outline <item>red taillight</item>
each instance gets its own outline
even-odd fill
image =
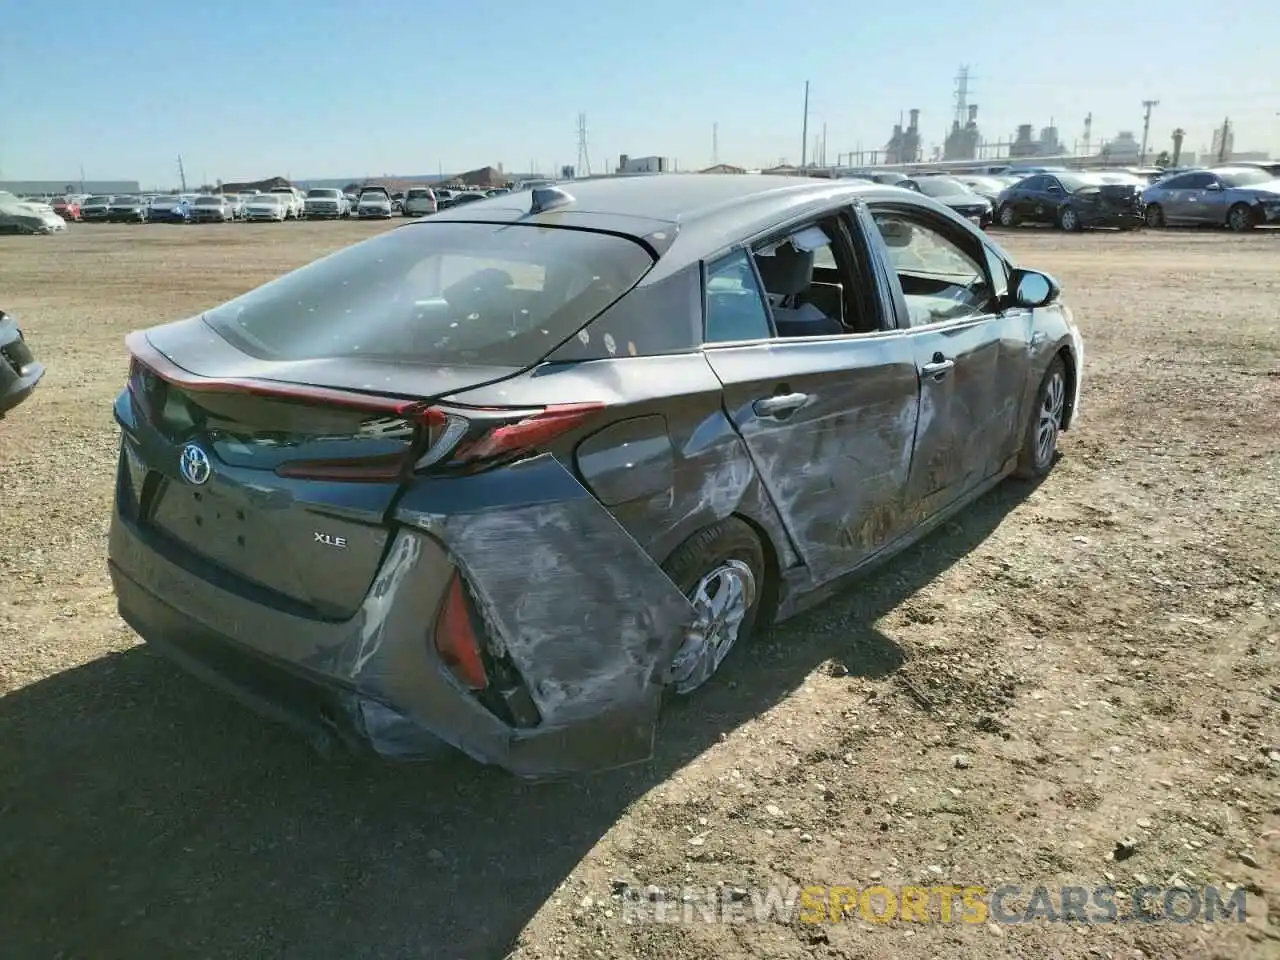
[[[460,575],[455,574],[449,586],[445,601],[435,628],[435,645],[441,659],[459,681],[472,690],[484,690],[488,684],[469,601]]]
[[[599,402],[550,405],[541,411],[515,422],[494,428],[476,440],[460,447],[452,459],[459,462],[473,462],[508,456],[537,447],[579,426],[588,418],[603,409],[605,405]]]

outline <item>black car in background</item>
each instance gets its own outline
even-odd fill
[[[985,228],[991,224],[993,217],[993,204],[956,178],[939,175],[930,175],[907,179],[895,185],[911,189],[930,197],[947,206],[959,215],[976,223]]]
[[[1142,202],[1141,185],[1136,182],[1119,183],[1108,182],[1114,178],[1099,174],[1064,172],[1032,175],[1005,190],[998,199],[995,217],[1002,227],[1013,227],[1026,223],[1053,225],[1069,232],[1098,227],[1111,227],[1125,230],[1137,228],[1145,223],[1145,210]]]
[[[0,418],[25,400],[30,395],[44,375],[45,367],[37,362],[20,329],[12,318],[0,309]]]

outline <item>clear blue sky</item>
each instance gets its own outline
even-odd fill
[[[1069,146],[1092,110],[1095,139],[1141,128],[1141,100],[1157,97],[1150,142],[1163,149],[1175,125],[1187,129],[1189,150],[1208,146],[1213,126],[1229,115],[1236,126],[1236,149],[1280,149],[1280,7],[1272,0],[1035,3],[988,0],[853,3],[848,0],[558,0],[538,5],[516,0],[365,0],[229,0],[202,6],[156,0],[17,2],[7,5],[0,45],[0,178],[77,179],[128,178],[156,186],[176,182],[176,155],[183,154],[189,179],[336,176],[454,171],[503,162],[509,171],[576,163],[576,115],[586,112],[591,160],[596,171],[619,154],[669,156],[686,169],[711,163],[713,123],[718,123],[720,160],[750,166],[800,160],[803,81],[811,81],[811,136],[827,125],[828,155],[883,146],[901,109],[920,107],[925,144],[940,143],[950,122],[953,79],[961,62],[972,64],[972,94],[985,138],[1007,138],[1020,122],[1046,125],[1052,116]]]

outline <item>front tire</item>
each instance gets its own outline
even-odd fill
[[[1228,210],[1226,223],[1227,227],[1234,232],[1246,232],[1254,227],[1255,223],[1253,211],[1247,204],[1237,203]]]
[[[1162,209],[1159,204],[1152,203],[1147,205],[1145,212],[1146,227],[1157,229],[1165,227],[1165,218]]]
[[[702,686],[715,674],[731,651],[746,644],[753,634],[764,594],[767,568],[763,546],[755,531],[742,519],[729,517],[696,533],[678,547],[662,568],[694,606],[700,630],[692,630],[676,654],[670,669],[669,684],[677,695],[687,695]]]
[[[1056,459],[1058,440],[1061,433],[1065,410],[1067,380],[1065,364],[1060,356],[1052,361],[1043,379],[1025,429],[1023,442],[1014,473],[1018,478],[1031,480],[1042,478],[1050,472]]]

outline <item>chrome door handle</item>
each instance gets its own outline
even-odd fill
[[[954,360],[947,359],[926,363],[922,368],[922,374],[927,377],[931,377],[934,379],[942,379],[955,365]]]
[[[764,417],[773,417],[792,412],[807,403],[809,396],[803,393],[792,393],[760,399],[754,402],[753,409],[757,416]]]

